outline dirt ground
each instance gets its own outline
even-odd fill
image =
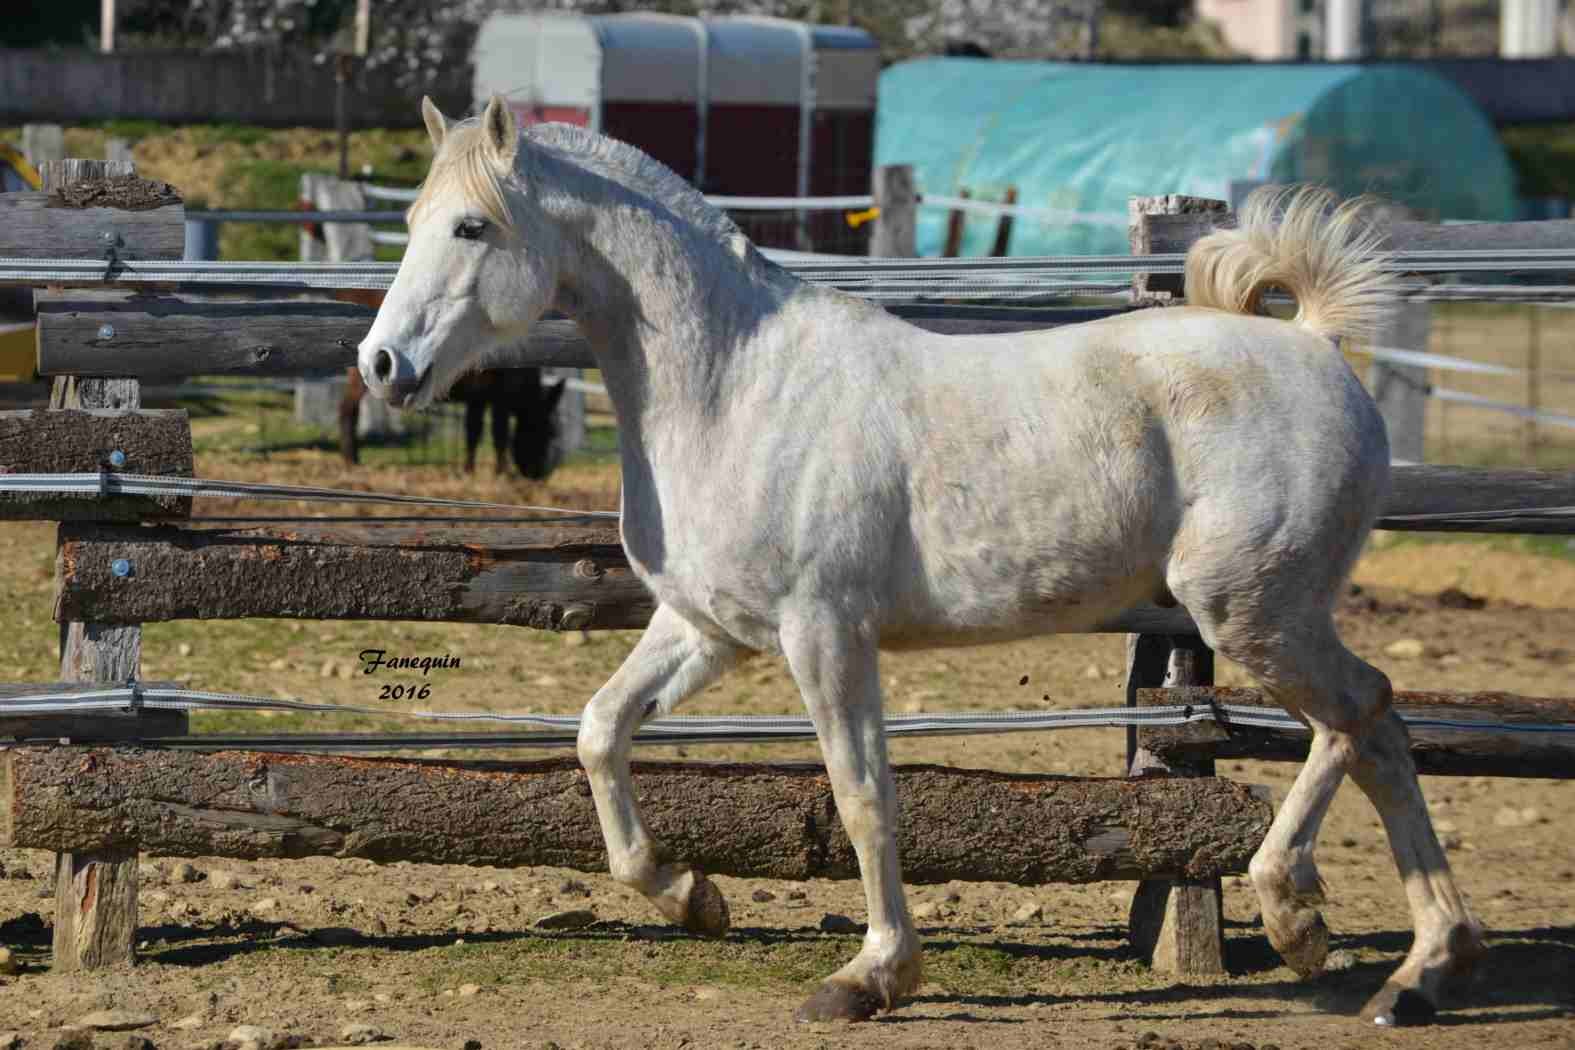
[[[97,1008],[145,1012],[157,1020],[139,1032],[161,1049],[212,1050],[241,1023],[270,1028],[275,1044],[340,1042],[346,1024],[369,1024],[399,1045],[500,1048],[821,1048],[861,1046],[983,1048],[1253,1045],[1257,1048],[1575,1046],[1575,849],[1564,827],[1575,798],[1572,782],[1431,777],[1423,785],[1464,890],[1493,939],[1471,1002],[1425,1030],[1376,1032],[1353,1017],[1410,943],[1404,897],[1373,811],[1350,785],[1338,797],[1320,841],[1337,968],[1315,981],[1299,982],[1266,945],[1250,888],[1239,878],[1225,880],[1229,975],[1179,978],[1149,971],[1124,944],[1131,884],[1033,887],[975,884],[912,888],[910,901],[925,908],[926,981],[914,1002],[868,1026],[793,1025],[790,1011],[815,982],[856,951],[857,935],[820,929],[826,915],[864,918],[855,883],[720,879],[735,925],[723,941],[701,941],[660,925],[653,910],[601,874],[548,869],[499,870],[324,860],[254,863],[145,857],[140,886],[139,964],[129,971],[69,976],[48,972],[52,856],[37,851],[0,851],[0,944],[13,948],[21,973],[0,977],[0,1034],[16,1030],[30,1047],[54,1047],[66,1026]],[[576,712],[634,644],[635,633],[561,636],[479,625],[255,620],[150,624],[144,628],[144,678],[176,678],[214,689],[376,705],[380,679],[356,674],[361,649],[461,658],[460,668],[431,671],[432,697],[417,706],[383,702],[389,717],[324,723],[313,716],[197,716],[193,731],[406,728],[398,708]],[[1345,638],[1404,688],[1499,689],[1535,695],[1568,695],[1575,652],[1575,563],[1561,541],[1408,538],[1375,542],[1339,615]],[[1122,639],[1073,635],[980,649],[891,655],[882,669],[892,712],[1116,705],[1122,697]],[[372,455],[354,472],[309,445],[261,460],[236,451],[232,437],[257,423],[245,413],[195,418],[199,475],[580,506],[615,506],[616,474],[604,459],[572,464],[542,486]],[[0,681],[48,681],[55,676],[52,525],[28,524],[0,528]],[[896,761],[1116,776],[1123,762],[1121,733],[1090,731],[895,742]],[[691,701],[684,713],[797,713],[798,699],[780,661],[758,657]],[[814,757],[807,747],[672,748],[690,758],[793,759]],[[1294,766],[1226,762],[1220,775],[1269,786],[1283,799]],[[546,914],[589,909],[589,926],[552,930],[533,925]],[[310,508],[208,504],[197,513],[304,513]],[[1486,599],[1476,610],[1438,599],[1450,587]],[[1385,652],[1398,640],[1420,641],[1422,655],[1403,658]],[[96,1046],[128,1046],[124,1033],[101,1033]],[[1220,681],[1243,682],[1239,669],[1223,666]],[[1012,918],[1037,903],[1040,915]]]

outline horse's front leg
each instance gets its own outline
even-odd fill
[[[858,955],[828,979],[795,1014],[798,1021],[864,1020],[880,1009],[891,1010],[920,984],[922,947],[906,907],[896,842],[897,808],[882,722],[877,650],[874,641],[824,612],[782,625],[783,650],[815,726],[842,823],[858,857],[867,906],[868,932]]]
[[[578,755],[589,779],[614,879],[646,895],[669,920],[701,934],[719,936],[727,930],[729,917],[725,900],[711,881],[685,863],[665,863],[642,818],[631,783],[628,752],[637,727],[650,716],[668,713],[683,699],[709,684],[735,663],[743,651],[727,642],[705,635],[666,606],[659,606],[642,638],[617,671],[587,704],[578,735]]]

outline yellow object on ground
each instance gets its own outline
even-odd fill
[[[30,164],[19,150],[5,143],[0,143],[0,167],[8,168],[23,183],[29,188],[36,190],[41,188],[41,178],[37,170]],[[0,188],[4,188],[5,179],[0,177]]]
[[[35,378],[37,357],[35,327],[32,322],[10,322],[0,319],[0,382],[30,382]]]

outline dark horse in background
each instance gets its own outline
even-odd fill
[[[466,403],[466,438],[465,473],[473,473],[485,415],[490,406],[492,417],[491,430],[498,474],[507,473],[505,451],[511,452],[516,467],[527,479],[544,480],[554,467],[550,456],[556,435],[555,412],[568,380],[545,387],[539,367],[502,370],[482,370],[462,378],[452,389],[447,399]],[[348,383],[339,409],[340,451],[347,463],[357,464],[359,448],[356,427],[360,403],[367,392],[359,370],[352,365],[348,370]],[[379,308],[385,295],[381,291],[343,290],[333,293],[334,299]],[[508,437],[511,417],[515,423],[512,443]]]
[[[473,473],[485,415],[491,409],[491,431],[498,475],[507,472],[506,453],[511,453],[516,468],[527,478],[543,480],[552,472],[551,447],[556,436],[555,411],[568,380],[545,386],[539,367],[502,370],[483,370],[467,376],[456,383],[446,400],[463,401],[466,407],[465,426],[466,438],[465,473]],[[348,370],[348,384],[339,409],[340,451],[348,463],[358,463],[357,417],[360,403],[366,392],[359,370],[353,367]],[[514,422],[512,442],[509,435],[511,418]]]

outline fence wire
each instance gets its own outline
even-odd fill
[[[308,750],[402,750],[447,747],[569,747],[575,745],[580,724],[579,716],[530,713],[469,713],[387,709],[145,685],[134,683],[81,691],[30,694],[0,701],[0,716],[68,714],[97,711],[255,711],[372,716],[452,723],[501,723],[530,729],[524,732],[450,735],[428,734],[291,734],[157,737],[158,746],[289,748]],[[1225,729],[1250,728],[1310,734],[1308,727],[1281,709],[1227,704],[1189,704],[1147,707],[1091,708],[1028,712],[939,713],[890,716],[884,719],[885,732],[894,738],[994,734],[1091,728],[1172,727],[1211,721]],[[634,743],[644,746],[713,743],[797,743],[817,740],[813,722],[806,717],[677,715],[649,721],[635,733]],[[1558,735],[1575,734],[1575,723],[1514,723],[1402,715],[1402,720],[1412,728]]]

